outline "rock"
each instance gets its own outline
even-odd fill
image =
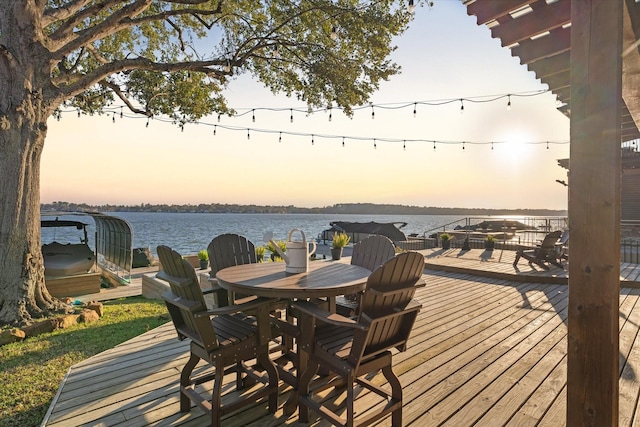
[[[49,333],[53,331],[57,328],[57,324],[56,319],[49,319],[44,321],[32,324],[23,328],[22,329],[26,335],[26,337],[31,337],[39,335],[45,333]]]
[[[84,323],[90,323],[95,322],[99,320],[99,316],[97,312],[93,310],[87,309],[83,309],[79,315],[78,320],[79,322]]]
[[[26,334],[22,330],[14,328],[0,332],[0,346],[7,344],[24,340],[26,338]]]
[[[100,302],[92,301],[88,303],[87,302],[86,308],[94,311],[98,314],[99,318],[103,316],[103,309],[104,311],[103,304]]]
[[[71,314],[56,318],[57,326],[56,324],[57,329],[63,329],[68,328],[78,323],[78,321],[79,315],[78,315]]]

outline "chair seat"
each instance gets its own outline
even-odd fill
[[[216,331],[220,346],[225,347],[230,346],[250,338],[256,334],[256,319],[239,313],[238,314],[219,316],[212,319],[213,326]]]

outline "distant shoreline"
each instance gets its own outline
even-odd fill
[[[506,216],[567,216],[567,210],[535,209],[496,209],[474,208],[423,207],[389,204],[355,203],[338,204],[326,207],[305,208],[292,206],[272,206],[225,204],[171,205],[161,204],[155,205],[143,203],[139,205],[91,205],[83,203],[55,202],[41,204],[41,212],[80,212],[87,211],[110,212],[141,212],[182,213],[215,213],[254,214],[258,213],[271,214],[344,214],[367,215],[452,215],[475,216]]]

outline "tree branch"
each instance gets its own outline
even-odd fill
[[[74,15],[75,14],[88,4],[92,0],[75,0],[60,7],[48,9],[45,9],[42,18],[42,26],[45,27],[49,25],[54,22],[64,20]],[[101,5],[97,6],[94,6],[94,9],[104,7]]]
[[[133,113],[146,115],[147,117],[151,117],[152,113],[147,109],[143,110],[138,108],[133,105],[122,91],[118,85],[107,80],[105,78],[99,82],[99,84],[112,90],[126,105]]]
[[[212,67],[221,67],[227,64],[226,60],[222,59],[217,59],[206,61],[191,61],[175,63],[157,63],[145,58],[135,58],[115,61],[107,63],[100,67],[85,75],[65,75],[52,79],[52,83],[56,85],[63,94],[68,97],[74,96],[95,84],[99,83],[104,79],[109,76],[116,73],[135,69],[148,71],[167,72],[172,72],[186,70],[201,72],[218,79],[228,74]]]
[[[154,14],[137,18],[134,18],[150,6],[145,3],[150,3],[154,0],[139,0],[135,9],[136,3],[122,9],[99,24],[78,32],[75,38],[67,42],[59,44],[53,57],[63,56],[87,44],[118,32],[125,29],[146,23],[163,20],[167,20],[171,17],[187,15],[198,16],[219,14],[220,5],[214,10],[185,9],[175,10],[169,10]],[[56,31],[55,38],[60,38]],[[199,2],[205,1],[203,0],[192,0]],[[199,22],[205,22],[200,17]],[[181,2],[175,0],[171,2]]]
[[[55,42],[62,39],[62,43],[54,43],[56,46],[52,48],[54,58],[59,58],[78,49],[83,46],[94,41],[108,36],[130,26],[135,25],[130,23],[131,17],[137,15],[145,10],[152,4],[153,0],[137,0],[133,3],[117,11],[100,23],[76,33],[76,37],[68,41],[67,39],[71,37],[71,31],[79,21],[78,21],[83,15],[85,19],[87,13],[96,13],[105,6],[111,6],[120,2],[116,0],[106,0],[102,4],[92,6],[84,10],[79,14],[51,35],[51,40]]]

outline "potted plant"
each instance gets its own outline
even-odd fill
[[[453,238],[454,237],[450,234],[446,233],[443,233],[439,235],[442,243],[442,248],[445,249],[450,249],[451,245],[451,241]]]
[[[268,242],[266,248],[271,253],[270,257],[272,261],[282,261],[282,259],[278,253],[276,249],[271,242]],[[276,243],[279,248],[280,248],[282,252],[286,252],[286,242],[279,239]]]
[[[331,252],[333,260],[338,260],[341,258],[343,249],[350,241],[350,237],[344,232],[340,233],[335,232],[332,239],[332,245]]]
[[[200,269],[206,269],[208,266],[208,251],[206,250],[200,250],[197,255],[200,263]]]
[[[488,234],[485,239],[485,249],[491,251],[495,248],[495,243],[496,239],[494,235],[490,234]]]
[[[257,262],[263,262],[265,253],[267,248],[264,246],[258,246],[254,249],[256,250],[256,254]]]

